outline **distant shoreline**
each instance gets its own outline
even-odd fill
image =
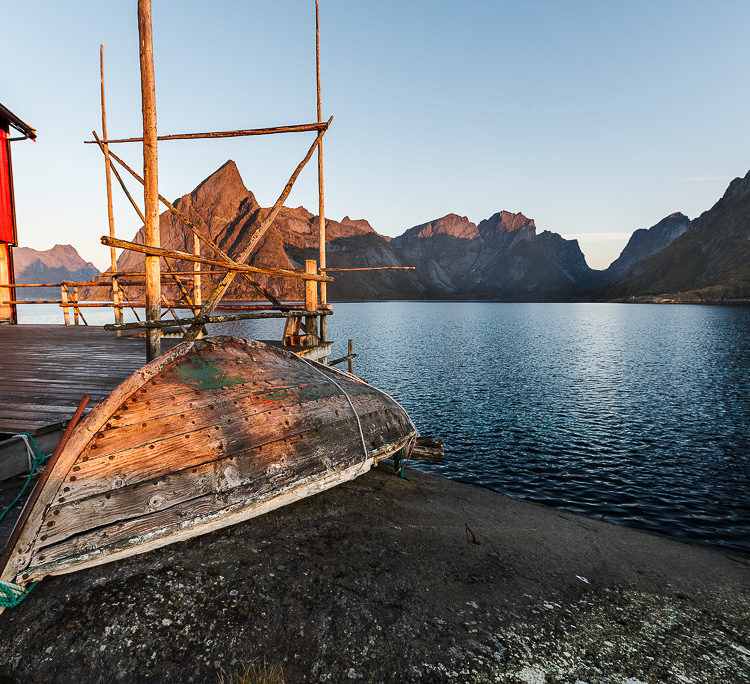
[[[344,303],[402,302],[425,303],[490,303],[523,304],[539,303],[552,304],[580,304],[584,303],[599,304],[646,304],[715,305],[738,306],[750,306],[750,299],[714,300],[698,300],[676,299],[652,296],[644,296],[640,298],[636,298],[605,300],[576,300],[572,299],[560,300],[552,300],[538,299],[534,300],[476,299],[349,299],[333,299],[329,297],[329,304]]]

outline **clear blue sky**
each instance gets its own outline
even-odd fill
[[[750,1],[738,0],[715,2],[478,2],[321,0],[324,115],[335,115],[325,146],[327,215],[367,218],[378,232],[395,236],[411,226],[453,211],[478,221],[503,208],[535,218],[538,227],[577,238],[591,266],[604,267],[618,255],[630,233],[678,210],[693,217],[716,202],[730,180],[750,169]],[[27,1],[3,33],[5,64],[0,81],[0,101],[39,131],[38,143],[16,143],[13,148],[20,243],[42,249],[68,241],[99,266],[107,264],[107,251],[97,241],[107,230],[102,159],[96,147],[81,144],[99,124],[98,47],[104,42],[110,136],[138,135],[141,130],[136,1],[55,3]],[[184,0],[153,0],[158,124],[161,133],[242,128],[314,120],[314,0],[192,2]],[[271,204],[309,144],[311,133],[263,138],[163,143],[159,151],[161,192],[171,199],[185,193],[229,158],[236,160],[246,184],[266,207]],[[302,176],[288,203],[317,208],[314,163]],[[131,209],[117,200],[117,234],[128,239],[138,227]],[[136,143],[123,152],[138,167],[141,151]]]

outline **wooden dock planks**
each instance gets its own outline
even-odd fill
[[[124,337],[118,338],[101,328],[81,326],[29,325],[0,326],[0,433],[9,435],[24,431],[36,435],[62,428],[72,416],[79,401],[84,394],[92,395],[91,406],[105,397],[123,380],[146,363],[142,339]],[[163,344],[173,346],[178,341],[165,339]]]

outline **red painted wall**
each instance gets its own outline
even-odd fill
[[[8,153],[8,132],[0,127],[0,242],[11,243],[15,241],[13,221],[13,209],[12,204],[10,159]]]

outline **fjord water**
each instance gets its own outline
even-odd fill
[[[610,521],[691,540],[750,551],[750,307],[616,304],[577,304],[437,302],[335,303],[335,315],[329,318],[329,338],[337,341],[333,356],[344,356],[347,337],[355,339],[355,372],[392,395],[405,406],[423,435],[444,438],[447,456],[443,465],[413,464],[445,476],[482,485],[504,493]],[[280,327],[266,322],[243,322],[214,327],[222,332],[259,338],[280,337]]]

